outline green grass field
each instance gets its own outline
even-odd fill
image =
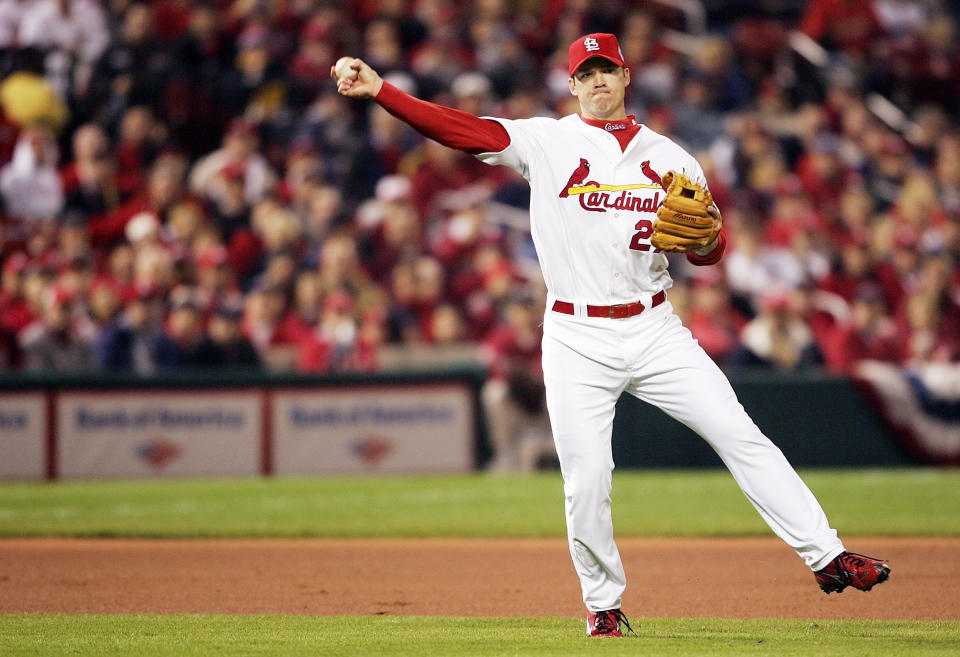
[[[588,655],[799,655],[822,657],[893,655],[960,655],[960,622],[687,619],[634,619],[641,636],[618,640],[589,641],[582,637],[582,618],[333,617],[192,615],[101,615],[0,614],[0,655],[86,655],[181,656],[298,655],[356,657],[368,655],[434,657],[449,655],[506,656]],[[369,477],[33,483],[0,483],[0,536],[221,537],[398,537],[441,536],[492,537],[563,536],[562,488],[558,473],[530,476],[500,477],[482,476]],[[801,473],[843,535],[960,536],[960,470],[910,469],[886,470],[805,471]],[[677,536],[770,535],[726,471],[623,472],[614,475],[614,519],[618,535]]]
[[[565,536],[562,487],[559,473],[530,476],[498,477],[478,475],[131,481],[0,484],[0,536],[237,537],[411,537],[430,536],[497,537]],[[960,470],[877,470],[811,471],[800,473],[821,502],[834,526],[843,528],[844,535],[960,535]],[[691,471],[617,472],[614,479],[614,524],[619,535],[668,536],[722,536],[769,535],[769,530],[724,470]]]
[[[581,619],[553,618],[458,618],[374,616],[307,617],[299,616],[138,615],[104,616],[18,615],[0,617],[0,652],[7,657],[41,655],[48,657],[95,655],[106,657],[165,657],[169,655],[200,657],[225,655],[343,657],[351,656],[420,657],[459,655],[474,657],[569,657],[575,655],[634,656],[689,656],[734,657],[754,655],[837,657],[924,656],[960,655],[958,622],[687,619],[636,619],[637,636],[618,639],[590,640],[584,637]]]

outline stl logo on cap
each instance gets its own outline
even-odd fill
[[[623,56],[616,36],[608,33],[593,33],[578,38],[572,42],[569,48],[568,68],[570,76],[587,60],[593,57],[602,57],[621,67],[625,65]]]

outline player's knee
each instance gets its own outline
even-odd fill
[[[769,438],[757,430],[734,433],[724,437],[716,443],[715,448],[724,459],[731,458],[742,461],[751,461],[762,460],[763,457],[781,453],[779,449]]]
[[[611,459],[600,456],[582,454],[564,459],[566,472],[564,488],[566,496],[574,499],[582,495],[592,497],[599,496],[608,496],[611,488],[613,464]]]

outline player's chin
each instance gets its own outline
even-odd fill
[[[612,97],[605,95],[601,97],[595,97],[593,100],[593,114],[596,116],[603,116],[610,111],[614,104]]]

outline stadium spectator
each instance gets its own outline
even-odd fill
[[[117,184],[120,192],[125,198],[137,191],[147,177],[150,167],[158,156],[167,129],[157,121],[149,107],[141,105],[135,105],[124,109],[119,119],[117,140],[114,149],[118,172]]]
[[[16,336],[35,319],[34,314],[24,294],[24,288],[25,270],[29,264],[29,258],[22,252],[15,252],[5,259],[0,280],[0,332],[8,336]]]
[[[312,271],[301,272],[297,277],[293,287],[293,299],[290,309],[283,318],[279,331],[289,343],[303,344],[309,337],[319,322],[321,314],[323,293],[316,273]]]
[[[959,354],[957,333],[950,331],[952,323],[942,321],[944,310],[937,295],[917,291],[906,298],[904,306],[904,314],[901,321],[906,328],[907,339],[905,361],[914,364],[929,362],[956,362]]]
[[[746,322],[731,304],[728,290],[719,274],[711,272],[696,278],[692,287],[689,312],[685,318],[685,324],[709,356],[719,363],[725,363],[737,347],[739,334]]]
[[[165,49],[157,40],[154,32],[153,13],[148,3],[134,2],[128,5],[121,18],[122,23],[113,42],[96,61],[86,96],[90,109],[104,108],[106,112],[105,120],[113,124],[120,117],[115,114],[127,107],[138,105],[155,106],[159,103],[163,89],[173,63]]]
[[[72,372],[95,371],[96,361],[90,345],[75,329],[76,323],[73,314],[73,307],[76,300],[71,298],[62,290],[49,286],[43,292],[39,320],[24,329],[21,334],[24,363],[24,370],[30,372]]]
[[[240,322],[242,315],[242,308],[237,304],[225,301],[219,304],[210,317],[206,333],[197,346],[193,361],[196,366],[204,368],[229,367],[232,371],[237,368],[259,369],[261,363],[258,354],[252,345],[243,335],[240,328]]]
[[[223,126],[232,118],[228,108],[220,102],[218,81],[231,69],[232,45],[225,36],[220,12],[212,3],[159,2],[154,9],[158,33],[162,36],[166,32],[170,40],[168,50],[173,67],[170,78],[164,87],[161,108],[169,128],[193,159],[214,149],[218,143]],[[168,30],[164,25],[164,8],[174,4],[187,5],[177,8],[174,24],[182,24]]]
[[[307,106],[316,96],[328,78],[330,68],[336,60],[333,27],[330,23],[321,19],[308,21],[301,30],[298,48],[292,58],[288,71],[291,88],[291,104],[296,107]]]
[[[116,352],[113,348],[117,341],[124,339],[117,334],[124,330],[122,319],[123,302],[118,290],[108,280],[101,280],[91,285],[90,298],[90,325],[88,330],[91,334],[91,344],[94,354],[99,366],[104,369],[119,369],[116,363],[112,358]]]
[[[225,300],[240,296],[240,290],[233,271],[229,264],[227,251],[223,245],[212,240],[198,240],[193,252],[194,270],[194,279],[198,301],[205,312],[209,312]],[[207,242],[205,245],[199,242]]]
[[[504,308],[504,320],[491,331],[483,346],[482,357],[491,375],[482,390],[481,395],[493,456],[486,466],[491,472],[533,471],[542,459],[555,458],[546,408],[541,361],[541,345],[542,331],[540,325],[539,304],[531,294],[517,294],[508,300]]]
[[[376,365],[376,350],[379,345],[366,334],[367,340],[358,340],[359,327],[355,315],[355,303],[350,294],[342,290],[334,290],[325,295],[320,318],[315,330],[303,343],[297,365],[297,370],[305,372],[354,371],[371,371]]]
[[[0,0],[0,49],[7,51],[12,51],[19,47],[18,34],[23,15],[29,7],[36,0]]]
[[[7,213],[17,220],[27,224],[52,223],[56,221],[64,205],[63,187],[57,171],[58,151],[54,136],[49,129],[40,124],[22,131],[13,154],[13,160],[0,169],[0,188]]]
[[[61,94],[75,94],[81,97],[86,94],[96,62],[110,44],[111,39],[104,11],[99,3],[86,0],[35,0],[24,12],[21,18],[17,39],[21,47],[36,47],[46,54],[46,77]]]
[[[202,158],[192,168],[189,179],[190,190],[198,195],[215,203],[226,203],[237,202],[230,195],[239,185],[240,200],[250,207],[271,190],[277,179],[265,157],[258,152],[259,139],[257,125],[245,119],[236,119],[231,123],[224,136],[221,148]]]
[[[286,313],[287,300],[283,289],[276,287],[260,287],[248,294],[246,298],[242,328],[244,334],[262,355],[272,347],[283,344],[288,338],[281,331],[281,323]]]
[[[107,371],[130,372],[145,376],[155,374],[161,365],[168,364],[173,360],[173,346],[162,330],[162,311],[160,298],[144,292],[135,296],[128,301],[121,315],[115,323],[101,332],[95,344],[95,351],[102,367]]]
[[[198,366],[198,354],[204,335],[204,320],[199,303],[194,297],[192,289],[178,288],[172,292],[172,308],[165,322],[164,332],[166,339],[159,342],[156,356],[158,366],[167,369]]]
[[[123,238],[127,225],[133,217],[145,212],[157,217],[161,223],[165,222],[168,210],[185,195],[183,182],[185,163],[182,157],[171,152],[158,158],[152,165],[147,181],[141,190],[124,203],[116,208],[90,218],[90,236],[98,248],[109,248]]]
[[[116,162],[110,149],[110,142],[104,130],[97,124],[90,123],[83,125],[73,133],[73,160],[61,169],[60,173],[64,196],[64,213],[78,216],[86,220],[93,216],[103,214],[116,208],[121,201],[120,190],[118,186]]]
[[[731,358],[734,364],[745,366],[761,366],[784,371],[794,370],[823,362],[823,357],[812,332],[800,313],[793,292],[773,289],[764,295],[759,315],[747,323],[743,328],[740,336],[741,344]]]
[[[882,290],[877,285],[865,284],[857,292],[850,309],[850,321],[838,325],[826,344],[821,344],[827,367],[837,373],[848,374],[858,361],[866,359],[897,363],[902,362],[905,355],[902,337],[895,324],[887,314]]]
[[[334,235],[337,229],[350,220],[346,216],[342,192],[333,186],[312,181],[305,181],[304,200],[304,205],[299,215],[302,219],[304,230],[304,236],[307,241],[305,259],[306,265],[316,265],[320,258],[320,252],[325,241]]]

